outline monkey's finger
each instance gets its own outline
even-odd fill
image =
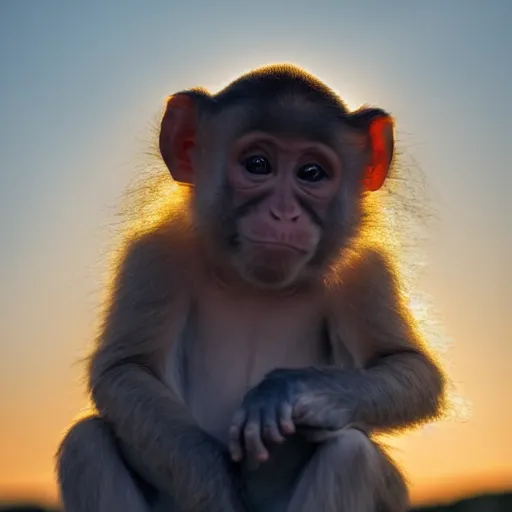
[[[243,451],[241,441],[241,434],[246,423],[247,417],[247,412],[243,409],[239,409],[235,414],[232,421],[229,431],[229,449],[233,461],[238,462],[242,460],[243,456]]]
[[[259,409],[254,409],[249,412],[248,419],[245,426],[244,435],[245,446],[251,469],[255,469],[260,463],[266,461],[268,458],[269,454],[261,438],[261,417]]]
[[[289,435],[295,433],[295,426],[292,418],[293,412],[293,407],[287,402],[282,402],[278,408],[279,424],[284,435]]]
[[[269,408],[265,413],[262,423],[263,429],[263,435],[266,441],[269,441],[277,443],[282,443],[285,441],[285,437],[282,435],[277,423],[278,412],[273,408]]]

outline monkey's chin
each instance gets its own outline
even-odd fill
[[[295,250],[285,247],[256,247],[252,246],[243,250],[237,259],[237,268],[240,275],[244,280],[257,287],[275,290],[283,290],[297,283],[300,278],[301,272],[308,260],[308,254],[304,252]]]
[[[289,271],[287,272],[283,270],[261,266],[253,266],[246,269],[242,277],[247,281],[260,288],[275,290],[283,290],[295,284],[299,274],[298,268],[295,272]]]

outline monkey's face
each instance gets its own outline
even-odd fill
[[[203,239],[208,239],[208,248],[214,248],[217,258],[228,264],[241,278],[255,286],[278,289],[322,276],[326,265],[337,256],[357,227],[360,219],[360,201],[363,190],[361,181],[362,171],[369,154],[366,135],[335,119],[331,120],[323,118],[318,108],[283,102],[259,109],[228,108],[203,120],[192,155],[195,191],[194,214]]]
[[[180,93],[170,98],[162,122],[159,142],[161,154],[173,177],[178,181],[194,185],[193,210],[196,228],[209,262],[233,270],[244,280],[260,287],[284,288],[297,282],[322,276],[326,265],[339,254],[357,230],[361,215],[361,199],[365,190],[375,190],[381,186],[389,168],[393,150],[393,132],[391,118],[379,109],[364,109],[351,113],[320,84],[294,76],[278,76],[275,82],[271,75],[263,80],[257,77],[236,83],[214,97],[202,91]],[[280,95],[276,97],[276,87],[281,89]]]
[[[257,131],[245,134],[234,142],[227,155],[226,166],[226,188],[232,213],[231,221],[225,225],[230,259],[241,276],[252,283],[279,288],[293,283],[312,260],[317,252],[323,235],[327,215],[340,187],[342,168],[338,154],[327,145],[298,138],[283,137]]]

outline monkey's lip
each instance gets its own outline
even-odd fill
[[[305,248],[283,242],[272,241],[264,240],[260,240],[244,236],[242,238],[254,245],[261,246],[266,248],[279,250],[282,249],[291,251],[303,255],[309,251]]]

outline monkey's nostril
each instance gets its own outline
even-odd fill
[[[278,221],[280,221],[297,222],[300,216],[300,212],[288,212],[290,213],[284,212],[280,212],[272,208],[270,208],[269,212],[272,219]]]
[[[281,221],[282,219],[281,215],[277,214],[275,210],[271,209],[270,210],[270,215],[274,220]]]

